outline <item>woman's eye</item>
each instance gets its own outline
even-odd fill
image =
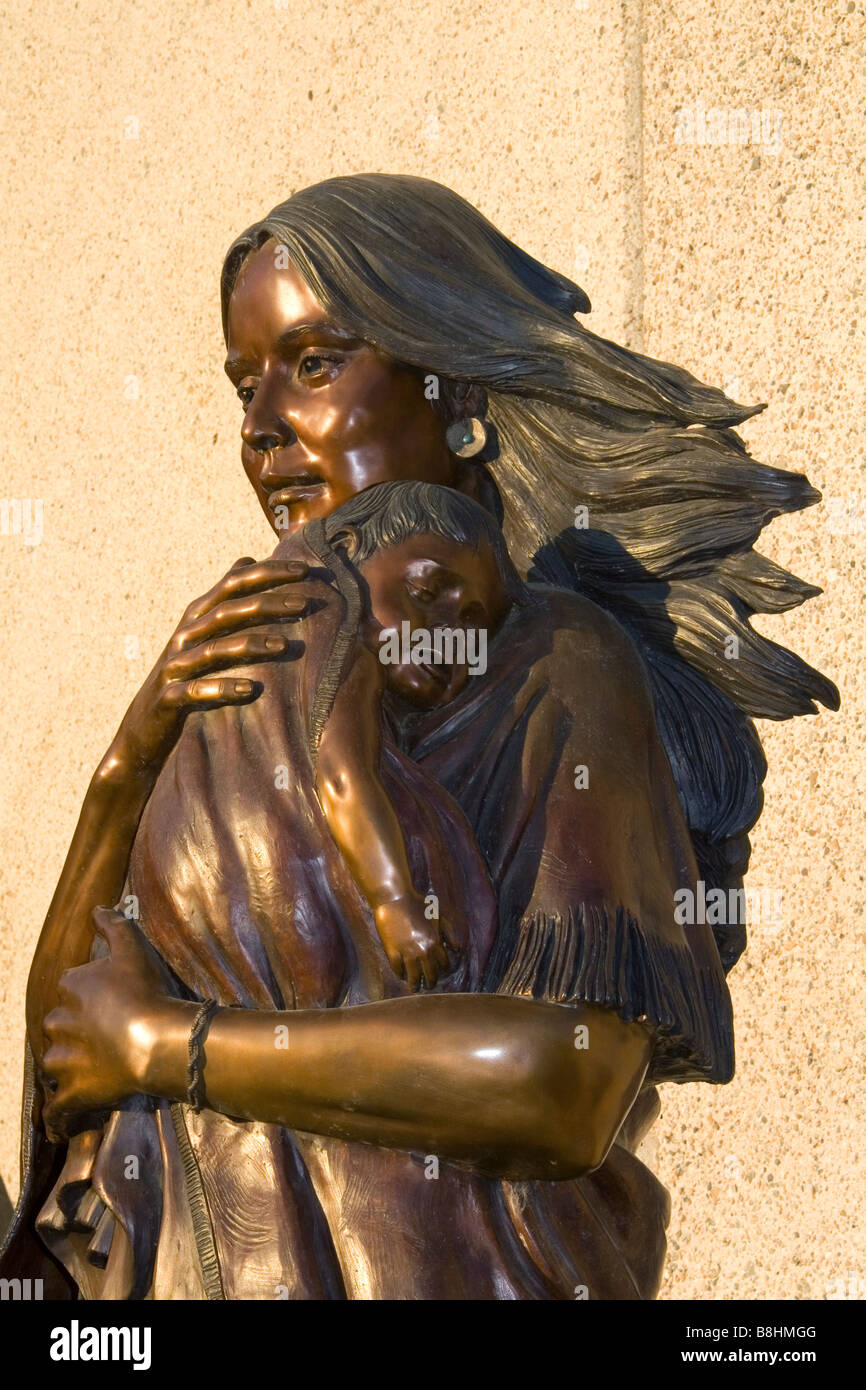
[[[319,354],[309,354],[302,359],[299,366],[299,374],[302,376],[311,377],[317,375],[323,371],[327,365],[333,363],[335,359],[329,358]]]
[[[255,394],[255,388],[250,386],[248,387],[240,387],[237,392],[238,397],[244,407],[245,410],[249,408]]]

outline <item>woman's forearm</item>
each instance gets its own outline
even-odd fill
[[[225,1009],[216,1015],[207,1038],[205,1077],[208,1107],[236,1118],[279,1123],[299,1130],[435,1155],[499,1177],[560,1179],[580,1175],[601,1163],[640,1088],[651,1053],[648,1033],[596,1005],[575,1008],[495,995],[426,995],[337,1009],[283,1013]],[[142,1091],[178,1101],[186,1096],[187,1043],[196,1005],[167,1000],[161,1017],[153,1023],[141,1080]]]
[[[39,1060],[43,1044],[40,1024],[55,1002],[57,982],[63,971],[89,961],[94,932],[92,913],[96,906],[116,904],[123,890],[134,836],[157,774],[157,769],[132,768],[113,747],[100,765],[90,783],[72,842],[34,954],[27,990],[27,1031],[34,1054]]]

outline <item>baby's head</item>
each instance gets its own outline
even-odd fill
[[[332,546],[342,546],[367,591],[368,615],[363,635],[385,667],[388,688],[413,705],[428,708],[453,700],[471,676],[486,671],[487,644],[524,588],[512,564],[497,521],[475,501],[450,488],[415,482],[388,482],[362,491],[332,513],[325,522],[326,537]]]

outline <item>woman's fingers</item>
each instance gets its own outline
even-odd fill
[[[77,1125],[74,1117],[82,1112],[89,1112],[93,1109],[91,1100],[79,1092],[71,1083],[69,1086],[60,1085],[45,1105],[42,1118],[48,1140],[54,1144],[66,1143],[72,1138]]]
[[[73,1107],[75,1092],[74,1078],[81,1069],[81,1059],[73,1049],[61,1043],[55,1043],[47,1050],[44,1064],[46,1076],[50,1089],[46,1088],[42,1117],[50,1138],[54,1132],[61,1138],[66,1138],[65,1116]]]
[[[209,640],[184,650],[166,665],[166,676],[171,679],[189,681],[196,677],[234,666],[254,665],[260,662],[277,659],[288,651],[290,639],[276,627],[248,630]]]
[[[194,601],[187,609],[183,621],[184,625],[199,619],[226,600],[306,578],[309,572],[308,566],[302,561],[265,561],[257,562],[250,557],[241,557],[223,577],[204,595]]]
[[[224,678],[199,678],[188,682],[176,681],[166,687],[163,698],[168,706],[175,709],[206,710],[225,705],[238,705],[249,703],[261,693],[262,684],[245,678],[238,679]]]
[[[184,621],[175,638],[181,653],[207,640],[231,633],[239,629],[268,623],[297,621],[306,615],[311,602],[309,595],[302,593],[294,593],[280,582],[280,587],[226,599],[191,622]]]
[[[261,692],[262,684],[247,678],[214,678],[210,673],[235,666],[255,665],[285,656],[293,646],[302,649],[275,627],[265,627],[255,631],[229,632],[226,636],[210,638],[177,654],[164,668],[168,681],[161,698],[169,709],[207,709],[229,704],[239,705],[255,699]],[[308,600],[303,597],[291,600],[267,595],[244,619],[259,622],[268,617],[303,616]],[[234,625],[237,621],[237,612],[225,613],[232,605],[225,605],[201,621],[208,625],[218,622]]]
[[[132,972],[142,982],[149,981],[150,986],[162,993],[172,992],[173,982],[168,967],[150,943],[139,925],[114,909],[99,906],[92,913],[98,933],[108,945],[110,955],[104,962],[103,983],[112,978],[116,979],[118,971]],[[94,970],[95,963],[80,968]]]
[[[109,956],[104,958],[104,973],[122,961],[137,960],[140,955],[149,951],[146,940],[137,924],[115,909],[100,905],[93,910],[92,916],[98,936],[102,937],[108,948]],[[93,972],[98,962],[92,961],[87,964],[66,972],[61,978],[61,982],[69,976],[74,976],[78,970]],[[94,979],[92,972],[88,979]]]
[[[60,976],[57,987],[57,996],[62,1003],[73,1006],[79,1003],[81,996],[79,986],[81,978],[80,971],[91,971],[100,962],[91,962],[67,970]]]
[[[56,1102],[53,1096],[44,1106],[42,1118],[47,1138],[50,1143],[57,1145],[64,1143],[67,1139],[66,1126],[61,1107]]]
[[[57,1038],[46,1050],[43,1066],[46,1073],[56,1084],[54,1094],[62,1083],[64,1075],[75,1062],[71,1046]]]
[[[52,1010],[46,1017],[43,1024],[43,1029],[46,1035],[51,1041],[51,1045],[46,1052],[43,1061],[44,1068],[49,1071],[48,1059],[50,1054],[54,1054],[53,1061],[57,1061],[57,1040],[67,1035],[73,1026],[73,1016],[69,1009],[62,1005]]]
[[[116,909],[105,906],[98,906],[93,911],[92,916],[98,932],[103,936],[111,949],[116,941],[123,939],[132,931],[138,930],[130,920]]]

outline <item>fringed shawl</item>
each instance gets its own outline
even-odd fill
[[[652,1079],[729,1081],[733,1071],[733,1039],[730,1001],[711,927],[697,923],[681,925],[675,920],[675,893],[696,886],[697,870],[667,758],[658,737],[641,662],[622,630],[592,603],[566,592],[539,588],[510,618],[489,649],[489,669],[447,708],[394,721],[405,750],[455,797],[469,820],[488,863],[499,906],[499,931],[484,983],[487,989],[564,1004],[597,1003],[615,1010],[624,1020],[645,1022],[655,1034]]]

